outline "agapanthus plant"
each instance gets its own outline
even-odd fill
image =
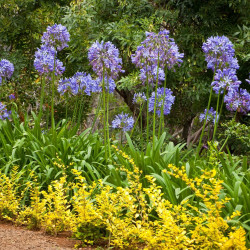
[[[144,92],[139,92],[141,93],[135,93],[133,98],[133,102],[134,104],[138,104],[140,105],[144,103],[146,100],[147,102],[147,100],[146,96]]]
[[[202,47],[204,54],[205,52],[205,59],[207,62],[207,68],[213,70],[217,69],[230,68],[238,69],[239,67],[238,63],[237,58],[234,57],[235,53],[232,42],[226,37],[224,36],[218,36],[214,37],[209,37],[205,43],[204,42]]]
[[[68,47],[68,43],[70,40],[70,35],[66,27],[60,24],[59,25],[55,24],[53,26],[49,26],[47,27],[47,31],[43,33],[42,39],[41,39],[43,44],[47,47],[53,47],[57,50],[60,51],[64,49],[66,47]]]
[[[175,44],[174,39],[170,38],[168,30],[163,30],[157,34],[153,32],[146,32],[146,39],[141,43],[142,45],[138,47],[135,53],[131,57],[132,61],[137,67],[146,69],[146,65],[155,66],[159,63],[159,67],[164,69],[166,65],[169,69],[173,68],[176,64],[179,65],[182,61],[184,54],[179,52],[178,46]]]
[[[214,77],[214,81],[211,83],[211,87],[212,85],[214,92],[218,94],[219,92],[223,93],[226,90],[230,91],[232,90],[236,90],[238,89],[240,84],[241,84],[241,81],[239,81],[237,76],[236,74],[236,70],[231,68],[226,68],[222,69],[218,69]]]
[[[175,96],[171,95],[174,93],[170,90],[171,89],[165,88],[165,99],[164,96],[164,89],[163,87],[157,89],[156,102],[156,113],[159,117],[161,114],[161,109],[163,106],[163,113],[164,115],[168,115],[170,112],[175,99]],[[155,93],[154,91],[149,99],[149,112],[154,112],[155,98]]]
[[[6,105],[1,102],[0,103],[0,119],[3,120],[9,119],[11,114],[11,111],[8,111],[6,107]]]
[[[241,113],[246,114],[250,112],[250,94],[247,90],[239,88],[238,90],[233,90],[228,92],[225,96],[224,101],[226,104],[226,108],[230,111],[236,111]]]
[[[16,94],[11,93],[13,94],[11,94],[8,96],[10,100],[14,100],[16,98],[15,95]]]
[[[123,111],[121,114],[116,115],[114,120],[112,122],[112,128],[116,128],[121,129],[125,132],[126,132],[132,129],[134,124],[134,120],[132,116],[129,116],[129,115],[125,113],[124,115]]]
[[[111,78],[107,78],[109,79],[107,80],[106,76],[104,80],[105,87],[105,91],[107,92],[109,88],[109,93],[113,93],[116,87],[115,81]],[[96,81],[100,88],[102,89],[103,80],[98,78],[97,77]]]
[[[215,123],[216,113],[216,112],[213,108],[212,106],[208,111],[208,114],[207,111],[207,109],[204,110],[204,113],[200,114],[199,119],[200,122],[204,121],[206,116],[206,112],[207,114],[207,120],[206,118],[207,122],[209,121],[213,121],[213,123]],[[217,116],[217,121],[218,119],[218,114]]]
[[[100,44],[97,40],[89,49],[88,54],[88,58],[92,66],[95,73],[102,79],[104,71],[105,71],[105,76],[111,77],[113,80],[117,79],[120,72],[124,72],[124,70],[122,70],[122,60],[119,56],[119,51],[111,42],[107,42],[101,41],[101,43]]]
[[[14,65],[9,61],[5,59],[2,59],[0,62],[0,84],[2,83],[2,79],[6,79],[7,77],[7,79],[11,78],[12,75],[14,71]]]
[[[52,47],[47,47],[44,45],[42,45],[40,49],[39,47],[35,53],[34,67],[40,74],[41,75],[45,75],[54,72],[56,76],[57,75],[61,75],[65,70],[65,68],[60,60],[56,59],[56,50]]]

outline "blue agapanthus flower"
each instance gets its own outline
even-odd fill
[[[240,84],[241,84],[241,81],[239,81],[236,74],[236,70],[231,68],[227,68],[223,69],[218,69],[214,77],[214,81],[211,84],[213,88],[214,91],[218,94],[220,90],[221,94],[224,90],[232,91],[230,90],[236,90],[238,89]]]
[[[146,39],[142,42],[140,46],[138,46],[136,52],[131,57],[132,63],[134,63],[137,67],[141,69],[140,77],[143,83],[146,81],[148,74],[148,79],[150,83],[156,80],[156,75],[158,63],[159,61],[159,81],[164,81],[165,76],[164,71],[165,65],[168,69],[172,69],[176,65],[180,65],[184,56],[184,54],[179,52],[179,49],[172,38],[169,37],[169,30],[162,30],[158,34],[151,32],[146,32]]]
[[[226,37],[224,36],[218,36],[214,37],[209,37],[205,43],[204,42],[202,47],[204,54],[205,52],[205,59],[207,62],[207,68],[210,69],[214,70],[226,68],[232,68],[236,69],[240,68],[238,63],[237,58],[234,57],[235,53],[232,42]]]
[[[122,113],[117,115],[116,115],[114,120],[112,122],[112,128],[116,128],[121,129],[125,132],[130,130],[132,129],[134,124],[134,120],[132,116],[130,116],[127,114]]]
[[[207,117],[207,121],[213,121],[213,123],[215,123],[216,113],[216,112],[213,108],[212,106],[208,111]],[[206,110],[205,108],[204,113],[200,114],[199,119],[200,122],[204,121],[206,116],[207,108]],[[217,122],[219,117],[219,116],[217,113]]]
[[[141,105],[142,104],[146,101],[147,101],[147,99],[145,94],[144,92],[140,93],[142,92],[138,93],[135,93],[133,99],[133,103]]]
[[[115,81],[111,78],[108,78],[108,81],[107,78],[104,79],[105,87],[106,92],[109,88],[109,93],[113,93],[116,87]],[[103,79],[98,78],[97,80],[96,78],[96,81],[98,84],[100,88],[101,91],[102,89],[103,83]]]
[[[230,91],[226,94],[224,98],[224,102],[226,103],[226,108],[230,111],[236,111],[241,113],[246,114],[250,112],[250,94],[247,90],[239,88],[238,90],[234,90]]]
[[[106,42],[105,44],[103,40],[100,44],[97,40],[89,49],[88,54],[88,58],[95,72],[99,77],[101,79],[103,76],[104,69],[105,71],[106,76],[110,77],[113,79],[117,79],[120,72],[124,72],[124,70],[122,70],[122,60],[119,56],[119,50],[110,42]]]
[[[46,74],[53,72],[55,72],[55,75],[60,75],[65,71],[65,67],[64,67],[62,62],[57,59],[56,58],[56,52],[54,48],[52,47],[48,47],[44,45],[42,45],[35,53],[34,67],[41,75]]]
[[[153,66],[153,67],[148,65],[148,66],[149,67],[140,69],[140,80],[141,80],[143,84],[148,81],[149,84],[153,85],[157,80],[157,66]],[[161,84],[165,79],[165,74],[163,70],[159,66],[158,71],[158,84]]]
[[[164,89],[163,87],[157,89],[156,104],[156,113],[159,117],[160,116],[162,107],[163,105],[163,113],[164,115],[168,115],[170,112],[175,99],[175,96],[171,95],[174,93],[170,90],[171,89],[165,88],[165,99],[164,96]],[[155,98],[155,92],[152,92],[152,94],[150,98],[149,99],[149,112],[154,112]]]
[[[16,98],[15,95],[16,94],[11,93],[13,94],[11,94],[8,96],[10,100],[14,100]]]
[[[42,39],[41,39],[43,44],[48,47],[53,47],[59,51],[63,50],[66,47],[68,47],[68,43],[70,40],[70,35],[66,27],[60,24],[59,25],[55,24],[53,26],[49,26],[47,27],[47,31],[43,33]]]
[[[1,102],[0,103],[0,119],[3,120],[9,119],[11,114],[11,111],[8,111],[6,107],[6,105]]]
[[[0,62],[0,83],[1,85],[2,79],[6,78],[10,79],[14,71],[14,65],[9,61],[5,59],[2,59]]]

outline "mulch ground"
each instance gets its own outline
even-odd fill
[[[41,231],[34,231],[28,230],[24,227],[16,226],[11,223],[5,222],[0,221],[0,250],[64,250],[75,249],[74,247],[77,243],[79,246],[79,241],[69,238],[69,233],[65,232],[60,234],[56,236],[52,236],[48,235]],[[92,249],[90,248],[77,248],[82,250]]]

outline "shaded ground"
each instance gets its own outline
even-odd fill
[[[65,250],[74,249],[75,244],[79,243],[78,241],[71,239],[67,238],[67,233],[63,233],[57,236],[51,236],[47,235],[43,232],[39,231],[32,231],[28,230],[24,227],[16,227],[10,223],[0,222],[0,250]],[[85,249],[89,249],[91,248],[83,248]]]

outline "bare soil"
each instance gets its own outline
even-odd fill
[[[16,226],[11,223],[5,222],[0,221],[0,250],[63,250],[76,249],[73,247],[81,242],[69,238],[70,234],[66,232],[60,234],[56,236],[52,236],[48,235],[41,231],[32,231],[28,230],[24,227]],[[90,248],[77,248],[83,250],[92,249]]]

